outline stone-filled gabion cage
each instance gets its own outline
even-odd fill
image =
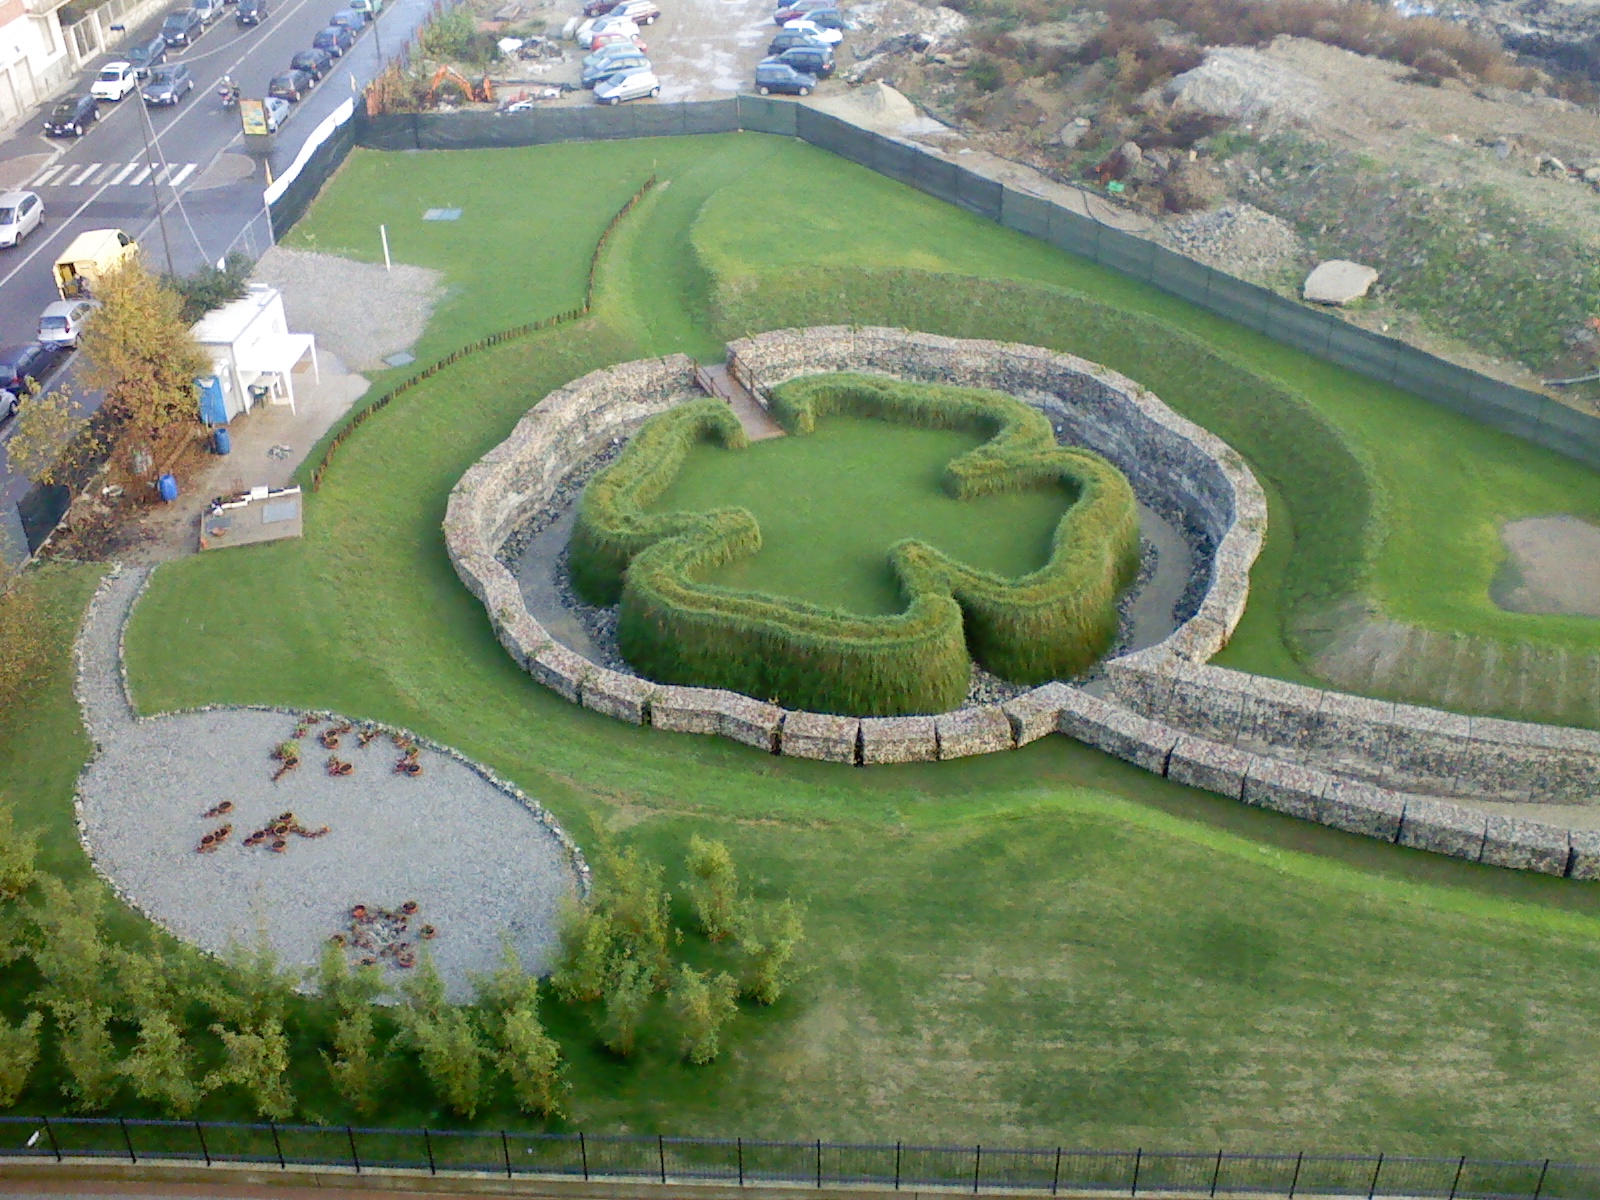
[[[713,689],[662,685],[591,662],[554,640],[527,608],[516,578],[499,557],[509,538],[555,504],[569,475],[651,416],[701,395],[691,358],[678,355],[623,364],[591,373],[544,397],[505,440],[466,472],[451,494],[444,525],[448,553],[462,581],[485,605],[499,639],[520,665],[564,697],[598,712],[671,731],[717,734],[776,753],[850,763],[928,761],[1012,748],[1057,727],[1063,687],[1053,683],[1001,704],[970,707],[939,715],[866,719],[786,710],[747,696]],[[1107,458],[1126,475],[1140,500],[1195,532],[1210,560],[1197,564],[1206,580],[1194,610],[1155,651],[1177,662],[1203,663],[1225,644],[1246,607],[1250,570],[1264,539],[1267,509],[1262,491],[1241,457],[1218,438],[1180,416],[1128,378],[1077,357],[1026,345],[949,338],[888,328],[819,327],[771,332],[729,344],[728,369],[764,404],[769,388],[799,376],[847,371],[1008,392],[1045,411],[1066,441],[1083,445]]]

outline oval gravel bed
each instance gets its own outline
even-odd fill
[[[265,936],[287,963],[310,967],[331,935],[349,928],[352,905],[395,910],[408,899],[420,906],[411,928],[431,923],[438,937],[427,943],[456,1000],[470,997],[469,973],[492,970],[500,958],[502,933],[508,934],[525,968],[542,973],[553,959],[561,900],[577,891],[573,865],[552,831],[527,807],[459,761],[426,748],[419,753],[424,773],[415,779],[394,772],[400,753],[386,733],[361,749],[352,731],[330,752],[316,740],[326,721],[300,740],[302,764],[273,784],[271,750],[292,735],[294,716],[262,711],[228,710],[163,716],[116,729],[79,781],[80,815],[88,851],[122,896],[179,937],[213,953]],[[243,847],[243,838],[289,809],[306,828],[331,827],[323,838],[288,837],[285,852]],[[214,853],[196,853],[202,836],[226,822],[233,825],[232,836]],[[353,775],[331,778],[323,766],[331,752],[355,765]],[[225,799],[235,806],[226,816],[207,820],[201,815]]]

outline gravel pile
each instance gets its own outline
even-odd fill
[[[252,280],[274,286],[284,294],[285,314],[291,329],[310,332],[352,371],[382,370],[386,356],[411,348],[420,337],[443,290],[443,274],[436,270],[396,263],[391,270],[328,254],[277,247],[270,248],[257,264]]]
[[[1287,266],[1297,265],[1308,257],[1307,249],[1293,228],[1275,216],[1246,203],[1231,203],[1209,212],[1192,214],[1165,223],[1159,227],[1159,238],[1171,248],[1205,263],[1237,275],[1261,279]]]

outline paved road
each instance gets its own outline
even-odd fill
[[[54,258],[80,231],[114,226],[131,232],[145,248],[147,261],[156,269],[187,273],[248,239],[257,254],[269,242],[261,199],[269,168],[275,176],[286,168],[315,125],[377,72],[381,51],[393,56],[429,12],[430,0],[391,0],[383,14],[263,148],[245,148],[237,113],[223,110],[215,91],[221,76],[230,75],[248,96],[263,96],[268,82],[327,22],[340,0],[276,0],[264,25],[240,29],[230,8],[194,45],[172,56],[190,66],[196,88],[174,108],[148,110],[148,127],[136,93],[118,103],[101,105],[102,119],[78,139],[48,139],[41,134],[42,112],[0,143],[0,186],[35,190],[45,203],[45,223],[17,248],[0,251],[0,346],[32,340],[39,312],[56,297],[52,277]],[[21,491],[21,481],[0,474],[0,503]],[[156,35],[161,17],[132,32],[129,45]],[[98,61],[80,82],[84,91],[98,69]],[[0,446],[10,438],[10,423],[0,427]],[[59,378],[70,378],[70,364]]]

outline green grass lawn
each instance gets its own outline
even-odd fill
[[[751,510],[763,532],[760,552],[713,570],[706,579],[720,585],[788,597],[868,615],[902,612],[906,604],[888,558],[888,548],[903,538],[921,538],[964,564],[1015,579],[1048,562],[1053,532],[1071,499],[1062,488],[1034,489],[957,501],[942,485],[944,470],[951,459],[980,445],[986,439],[978,432],[926,429],[864,418],[834,416],[819,422],[813,434],[770,439],[736,452],[701,442],[691,452],[676,480],[651,507],[653,511],[697,511],[732,506]]]
[[[450,486],[544,392],[597,365],[676,348],[705,353],[716,284],[701,248],[722,221],[731,245],[773,267],[799,242],[843,265],[939,252],[931,269],[1042,276],[1186,323],[1313,397],[1348,432],[1385,486],[1379,580],[1410,579],[1421,609],[1493,623],[1444,559],[1475,546],[1474,521],[1502,506],[1573,510],[1593,476],[1388,391],[1361,389],[1278,348],[790,142],[737,136],[494,152],[354,156],[290,241],[376,254],[362,231],[392,210],[391,236],[426,203],[462,204],[469,216],[514,193],[492,240],[544,258],[551,276],[516,280],[517,312],[487,320],[498,260],[453,229],[395,242],[400,259],[444,268],[463,297],[442,309],[426,337],[435,349],[569,304],[585,263],[578,247],[653,168],[670,185],[650,197],[613,243],[593,319],[472,357],[408,393],[348,440],[307,513],[305,539],[187,559],[160,569],[129,634],[130,669],[144,710],[215,701],[316,706],[412,726],[485,762],[545,801],[584,845],[610,838],[675,862],[692,832],[726,839],[764,896],[793,892],[810,905],[809,976],[774,1012],[745,1016],[717,1065],[692,1070],[656,1044],[631,1064],[600,1054],[579,1023],[553,1004],[548,1011],[572,1063],[574,1122],[585,1129],[963,1142],[1589,1156],[1600,1129],[1600,1033],[1593,1020],[1600,969],[1600,889],[1387,847],[1187,790],[1058,738],[984,760],[863,770],[779,758],[725,742],[638,729],[567,705],[515,667],[449,566],[438,530]],[[1408,567],[1390,544],[1400,485],[1419,519],[1441,521],[1440,541]],[[400,1076],[384,1121],[452,1125],[411,1075]],[[350,1119],[325,1095],[309,1040],[297,1061],[311,1111],[333,1121]],[[68,729],[62,768],[43,792],[67,829],[70,772],[84,750]],[[1287,572],[1298,546],[1293,523],[1277,522],[1262,571]],[[819,304],[763,275],[775,311]],[[502,1099],[479,1117],[486,1128],[526,1124]],[[1253,604],[1263,659],[1281,642]],[[1477,446],[1473,480],[1446,479]],[[384,178],[407,190],[405,204],[376,195]],[[950,286],[949,305],[991,295]],[[1408,481],[1405,463],[1447,464]]]

